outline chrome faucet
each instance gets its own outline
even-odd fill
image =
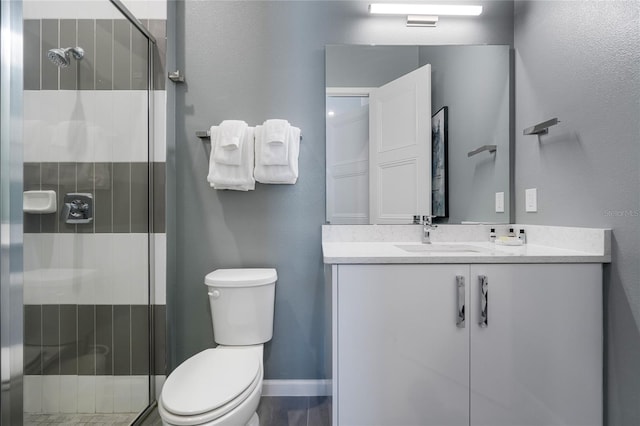
[[[423,232],[422,233],[422,243],[425,244],[431,244],[430,235],[431,237],[431,231],[436,228],[437,228],[437,225],[432,224],[432,219],[435,217],[433,216],[426,215],[422,217]]]

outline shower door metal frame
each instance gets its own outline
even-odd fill
[[[154,127],[154,54],[156,39],[150,32],[120,0],[109,0],[126,18],[129,22],[148,39],[148,61],[147,74],[148,78],[147,95],[148,151],[147,163],[148,167],[148,227],[147,231],[148,241],[148,294],[149,354],[148,391],[149,403],[133,422],[132,425],[140,425],[156,406],[155,393],[155,355],[154,351],[155,327],[154,315],[155,287],[155,243],[153,238],[154,222],[153,200],[154,186],[154,175],[153,170],[154,148],[155,142]]]
[[[23,95],[22,0],[1,0],[0,5],[0,96],[0,337],[2,348],[0,354],[1,374],[0,425],[21,425],[23,421],[23,272],[22,237],[23,146],[22,141]]]

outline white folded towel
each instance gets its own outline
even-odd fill
[[[288,143],[288,160],[286,165],[266,165],[262,164],[261,159],[263,154],[264,140],[265,134],[263,126],[256,126],[255,131],[256,143],[255,141],[256,157],[256,162],[254,172],[255,178],[258,182],[270,184],[292,184],[296,183],[298,176],[298,161],[300,145],[300,138],[301,132],[299,128],[290,126],[286,136]]]
[[[242,144],[246,130],[248,126],[246,122],[239,120],[225,120],[219,125],[218,137],[215,146],[214,159],[217,163],[229,165],[240,165],[241,159]],[[213,141],[213,136],[211,140]]]
[[[266,165],[288,165],[288,149],[289,143],[288,138],[290,126],[288,120],[276,119],[271,119],[264,122],[264,134],[262,150],[262,155],[260,159],[261,164]]]
[[[207,179],[214,189],[225,189],[246,191],[255,189],[255,180],[253,175],[254,161],[254,128],[247,127],[239,144],[240,164],[238,165],[221,164],[215,160],[215,154],[219,139],[221,129],[217,126],[212,126],[210,130],[212,145],[211,156],[209,166],[209,172]]]

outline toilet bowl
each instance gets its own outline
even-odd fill
[[[169,377],[164,385],[162,393],[158,401],[158,410],[164,425],[176,426],[183,425],[235,425],[240,426],[251,425],[258,405],[262,391],[263,370],[262,361],[263,345],[241,347],[228,347],[220,346],[200,352],[181,364]]]
[[[277,276],[275,269],[228,269],[214,271],[206,276],[205,281],[208,289],[215,340],[220,346],[199,352],[182,363],[167,377],[158,400],[158,411],[164,425],[171,426],[203,425],[218,426],[260,426],[256,411],[262,392],[263,370],[263,343],[271,339],[273,326],[274,289]]]

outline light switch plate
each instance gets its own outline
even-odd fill
[[[537,212],[537,189],[535,188],[525,189],[525,211],[528,212]]]
[[[496,192],[495,195],[495,212],[500,213],[504,213],[504,192]]]

